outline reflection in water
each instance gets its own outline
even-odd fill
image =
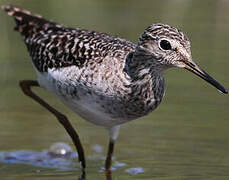
[[[78,157],[77,153],[73,152],[70,146],[64,143],[55,143],[47,150],[41,151],[43,152],[27,151],[22,151],[4,152],[0,152],[0,161],[6,163],[15,164],[13,163],[27,164],[40,167],[51,168],[55,168],[65,170],[70,170],[76,167],[75,166],[74,160]]]
[[[138,168],[130,168],[124,171],[132,175],[136,175],[140,173],[143,173],[145,171],[140,167],[136,167]]]
[[[40,152],[28,150],[19,151],[5,152],[0,152],[0,162],[8,164],[24,164],[45,168],[50,168],[68,171],[71,170],[75,170],[80,171],[80,167],[76,167],[78,163],[76,163],[76,159],[78,156],[78,154],[72,150],[72,149],[68,144],[61,142],[60,142],[52,144],[49,149],[44,150]],[[145,171],[141,167],[124,169],[127,165],[126,163],[123,163],[116,161],[114,157],[113,160],[114,162],[112,166],[111,171],[116,171],[117,169],[121,170],[121,169],[125,172],[132,175],[136,175]],[[97,144],[93,145],[91,149],[92,149],[94,153],[90,155],[88,155],[88,160],[93,161],[99,161],[103,162],[101,163],[102,165],[106,157],[102,154],[103,152],[103,147]],[[104,172],[105,170],[103,165],[99,171],[100,172]],[[107,179],[111,179],[111,175],[107,177]],[[86,179],[81,177],[80,179]]]

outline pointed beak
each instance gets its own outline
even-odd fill
[[[219,90],[220,92],[226,94],[228,93],[227,89],[226,89],[218,82],[214,79],[206,72],[198,65],[195,62],[191,61],[193,62],[187,61],[182,61],[185,65],[185,67],[184,68],[191,72],[195,74],[209,83]]]

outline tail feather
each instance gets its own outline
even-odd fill
[[[41,19],[42,17],[42,16],[34,14],[33,15],[30,11],[23,9],[22,9],[16,6],[12,5],[4,5],[3,4],[2,9],[8,13],[8,15],[13,16],[17,19],[20,20],[21,20],[22,17],[31,17]]]
[[[16,24],[15,30],[20,32],[23,36],[27,36],[38,28],[43,26],[46,25],[46,27],[55,25],[55,23],[51,21],[45,19],[41,16],[39,15],[33,14],[29,11],[25,10],[13,5],[4,5],[3,4],[2,9],[7,12],[9,16],[13,16],[15,20]]]

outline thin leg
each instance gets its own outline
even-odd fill
[[[54,115],[62,125],[68,133],[72,140],[75,146],[78,153],[78,158],[81,165],[83,174],[82,175],[82,179],[85,179],[85,169],[86,165],[85,160],[84,151],[80,141],[79,137],[77,133],[65,115],[64,115],[52,107],[43,100],[32,91],[31,88],[32,86],[39,87],[39,85],[37,81],[33,80],[23,80],[19,82],[21,88],[25,95],[26,95],[30,97],[41,105]]]
[[[105,163],[105,172],[107,179],[107,180],[111,180],[111,172],[112,158],[114,150],[114,144],[116,143],[110,140],[109,142],[108,151]]]
[[[109,141],[109,143],[107,155],[105,163],[105,172],[106,178],[107,180],[111,180],[112,179],[111,172],[112,158],[114,150],[115,141],[117,140],[119,133],[120,126],[119,125],[117,126],[113,126],[115,127],[108,128],[109,138],[110,136]]]

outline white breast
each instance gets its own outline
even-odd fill
[[[71,70],[75,70],[76,69],[71,69],[71,67],[67,67],[64,72],[64,68],[63,67],[61,71],[49,69],[50,70],[46,73],[41,73],[37,71],[38,79],[38,81],[41,87],[56,95],[61,101],[80,116],[86,120],[97,125],[103,126],[106,127],[113,127],[113,126],[121,124],[127,121],[126,119],[120,118],[116,118],[112,117],[109,113],[104,113],[104,109],[98,101],[99,96],[97,94],[93,93],[88,93],[88,89],[86,89],[82,86],[77,85],[75,81],[70,82],[72,77],[66,76],[70,74]],[[75,96],[68,94],[69,90],[71,90],[69,83],[77,89],[77,95]],[[79,69],[78,74],[80,74],[80,70]]]

